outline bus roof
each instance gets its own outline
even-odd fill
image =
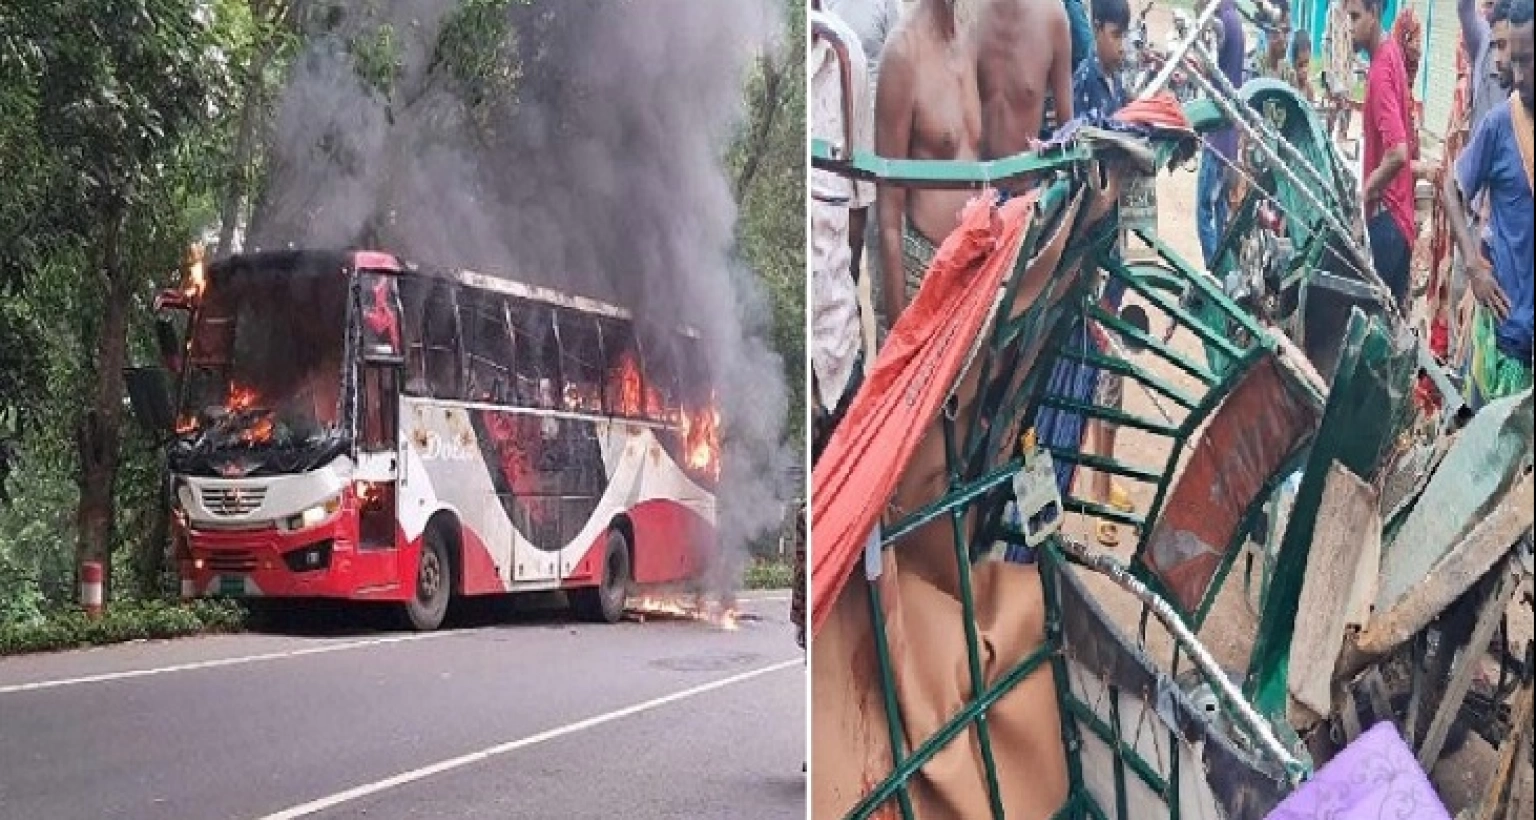
[[[345,267],[349,264],[353,269],[388,272],[399,275],[441,277],[465,287],[490,291],[518,298],[626,321],[634,321],[631,311],[603,301],[502,277],[464,269],[430,269],[402,260],[394,254],[377,251],[353,251],[345,253],[323,250],[285,250],[237,254],[214,262],[210,267],[216,271],[272,267],[290,269],[302,265]],[[697,339],[700,335],[696,328],[679,323],[678,330],[685,335]]]
[[[465,269],[426,271],[411,263],[403,263],[392,254],[370,251],[360,251],[353,254],[353,264],[356,269],[383,270],[405,275],[438,274],[465,287],[494,292],[520,299],[534,301],[625,321],[633,321],[633,315],[625,308],[599,300],[507,278]],[[691,326],[679,324],[677,330],[692,338],[699,338],[699,332]]]

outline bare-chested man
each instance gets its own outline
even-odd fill
[[[974,52],[958,31],[954,0],[918,0],[918,6],[903,18],[882,51],[876,98],[875,152],[880,157],[894,159],[972,160],[979,158],[981,120]],[[974,192],[962,190],[923,190],[880,185],[876,196],[881,284],[881,326],[890,328],[914,294],[938,247],[959,222],[960,211]]]
[[[1062,0],[984,0],[976,19],[977,79],[981,101],[983,130],[982,156],[989,159],[1005,157],[1030,150],[1031,142],[1041,136],[1048,96],[1052,98],[1058,123],[1072,119],[1072,44],[1069,20]]]

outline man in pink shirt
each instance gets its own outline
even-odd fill
[[[1397,43],[1383,31],[1381,18],[1384,0],[1347,0],[1346,6],[1355,50],[1365,52],[1370,58],[1363,110],[1363,199],[1375,268],[1401,305],[1406,306],[1412,245],[1416,236],[1414,190],[1412,163],[1415,153],[1412,132],[1408,125],[1411,102],[1403,53]]]

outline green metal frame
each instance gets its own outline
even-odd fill
[[[1062,652],[1059,598],[1052,584],[1045,584],[1046,641],[989,687],[982,677],[970,567],[978,552],[971,544],[1016,539],[998,526],[999,511],[1022,459],[1015,443],[1001,439],[1047,406],[1143,430],[1170,441],[1170,455],[1157,471],[1065,450],[1052,451],[1053,458],[1155,484],[1156,498],[1145,516],[1128,515],[1071,495],[1062,499],[1065,510],[1149,530],[1159,515],[1180,456],[1201,423],[1225,399],[1246,370],[1274,350],[1274,340],[1214,285],[1155,237],[1138,234],[1163,259],[1160,264],[1123,264],[1113,255],[1118,229],[1112,218],[1099,224],[1067,226],[1081,239],[1068,247],[1057,271],[1083,266],[1080,276],[1056,276],[1023,315],[994,321],[975,359],[983,389],[961,440],[960,421],[950,411],[941,415],[948,481],[945,496],[891,524],[881,535],[881,549],[894,549],[905,535],[926,524],[947,517],[954,540],[972,699],[933,735],[911,750],[905,746],[877,582],[869,581],[870,607],[892,751],[892,770],[847,816],[864,819],[894,799],[903,819],[914,816],[907,782],[937,751],[967,731],[974,731],[986,773],[992,817],[1003,817],[987,714],[989,707],[1034,671],[1049,663],[1057,685],[1071,794],[1058,817],[1110,817],[1084,792],[1078,723],[1114,749],[1118,802],[1114,817],[1128,818],[1125,791],[1127,770],[1177,809],[1178,769],[1164,776],[1125,743],[1116,713],[1107,724],[1072,696]],[[992,163],[898,163],[857,155],[849,160],[833,159],[824,143],[812,147],[819,166],[881,179],[939,181],[960,187],[981,186],[1010,172],[1052,174],[1038,203],[1034,228],[1004,289],[1002,304],[1012,304],[1045,226],[1058,222],[1091,156],[1079,148],[1049,157],[1013,158]],[[1168,398],[1186,412],[1181,422],[1167,423],[1048,394],[1043,387],[1058,359],[1086,362],[1115,371]],[[1046,337],[1064,337],[1075,317],[1101,325],[1196,379],[1201,389],[1194,396],[1131,359],[1045,344],[1020,390],[1007,395],[1001,375],[1019,351]],[[1116,279],[1191,333],[1230,356],[1233,365],[1219,374],[1102,309],[1091,298],[1097,271]],[[1205,295],[1221,321],[1207,322],[1183,308],[1174,295],[1193,289]],[[1166,599],[1158,579],[1138,561],[1133,573]],[[1252,343],[1240,348],[1225,335],[1229,326],[1245,327]],[[1062,562],[1059,551],[1050,546],[1039,554],[1041,562]],[[973,509],[980,509],[975,532],[967,534],[964,520]],[[1159,146],[1161,159],[1172,155],[1171,146]]]

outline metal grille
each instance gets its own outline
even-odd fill
[[[200,490],[202,505],[213,515],[224,517],[248,516],[262,505],[266,492],[266,487],[233,486],[231,487],[207,487]]]

